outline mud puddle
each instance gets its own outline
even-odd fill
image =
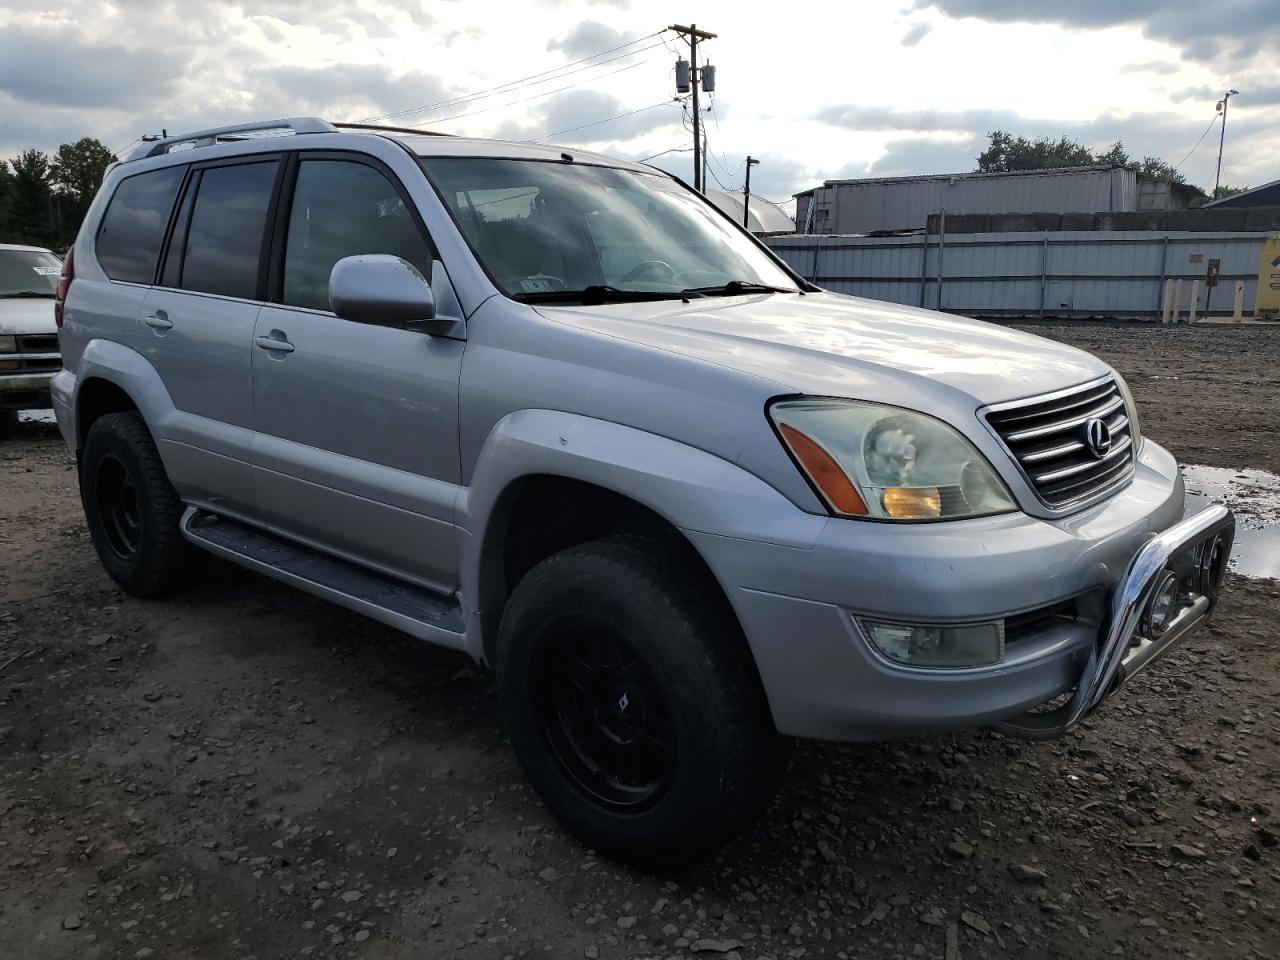
[[[1199,465],[1183,465],[1182,470],[1186,486],[1186,508],[1189,515],[1212,503],[1223,503],[1235,512],[1237,524],[1230,566],[1238,573],[1249,577],[1280,579],[1280,476],[1262,470],[1222,468]]]

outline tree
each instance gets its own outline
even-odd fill
[[[1069,166],[1094,165],[1119,166],[1134,170],[1144,179],[1185,185],[1185,177],[1168,163],[1156,157],[1147,156],[1139,163],[1129,155],[1122,141],[1117,140],[1104,152],[1094,153],[1080,143],[1065,136],[1056,141],[1041,137],[1031,140],[1021,136],[1015,137],[1005,130],[988,132],[988,148],[977,157],[979,172],[1004,172]]]
[[[1251,188],[1247,186],[1241,187],[1236,187],[1223,184],[1214,191],[1213,199],[1219,199],[1239,194],[1247,191]]]
[[[1005,130],[988,132],[989,147],[977,157],[979,172],[1003,172],[1087,165],[1095,162],[1094,155],[1079,143],[1064,136],[1055,141],[1042,137],[1031,140],[1021,136],[1014,137]]]
[[[51,164],[50,172],[54,188],[72,202],[87,209],[101,184],[108,166],[117,159],[102,142],[93,138],[85,137],[73,144],[64,143],[59,148]]]
[[[1107,151],[1094,156],[1094,163],[1114,166],[1131,166],[1131,160],[1121,141],[1115,141]]]
[[[1171,165],[1157,157],[1147,156],[1136,168],[1139,175],[1149,180],[1169,182],[1176,184],[1183,184],[1187,182],[1184,176]]]
[[[14,188],[14,179],[6,161],[0,159],[0,242],[4,242],[9,238],[14,236],[14,228],[12,220],[12,204]]]
[[[49,181],[49,157],[41,151],[32,149],[23,152],[18,158],[9,162],[13,177],[13,197],[11,203],[12,228],[15,242],[48,247],[54,243],[56,233],[51,189]]]
[[[73,144],[65,143],[60,146],[50,166],[49,172],[55,193],[55,207],[58,231],[57,243],[62,246],[72,243],[109,166],[116,158],[102,142],[85,136]]]

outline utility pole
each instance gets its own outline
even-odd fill
[[[709,40],[715,38],[717,34],[698,30],[695,23],[688,26],[673,24],[668,29],[681,35],[690,46],[690,80],[692,92],[694,155],[693,159],[694,177],[694,188],[700,192],[706,191],[702,171],[703,167],[700,111],[699,106],[699,92],[700,80],[697,55],[697,45],[699,40]]]
[[[1223,98],[1218,104],[1222,117],[1220,136],[1220,145],[1216,171],[1213,198],[1217,200],[1221,174],[1228,104],[1230,96],[1238,94],[1238,90],[1230,89],[1224,94]]]
[[[748,217],[749,213],[751,168],[755,165],[759,165],[760,161],[748,155],[746,159],[746,163],[745,180],[743,192],[743,202],[744,206],[743,219],[743,227],[749,229],[749,222]]]

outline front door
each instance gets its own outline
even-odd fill
[[[333,264],[345,256],[385,253],[403,257],[430,278],[433,254],[425,231],[393,175],[375,162],[351,155],[301,153],[294,172],[291,205],[281,216],[282,254],[277,255],[274,300],[258,313],[252,348],[253,392],[257,429],[252,456],[258,504],[269,525],[279,533],[446,592],[458,586],[454,506],[459,489],[458,386],[464,342],[404,329],[349,322],[331,313],[327,284]]]

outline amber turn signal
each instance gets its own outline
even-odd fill
[[[921,487],[919,488],[888,488],[883,491],[882,502],[886,513],[891,517],[898,519],[929,519],[941,517],[941,496],[937,487]]]
[[[862,497],[837,462],[821,445],[804,433],[788,424],[779,424],[779,430],[785,442],[810,479],[835,511],[846,516],[867,516],[868,510]]]

